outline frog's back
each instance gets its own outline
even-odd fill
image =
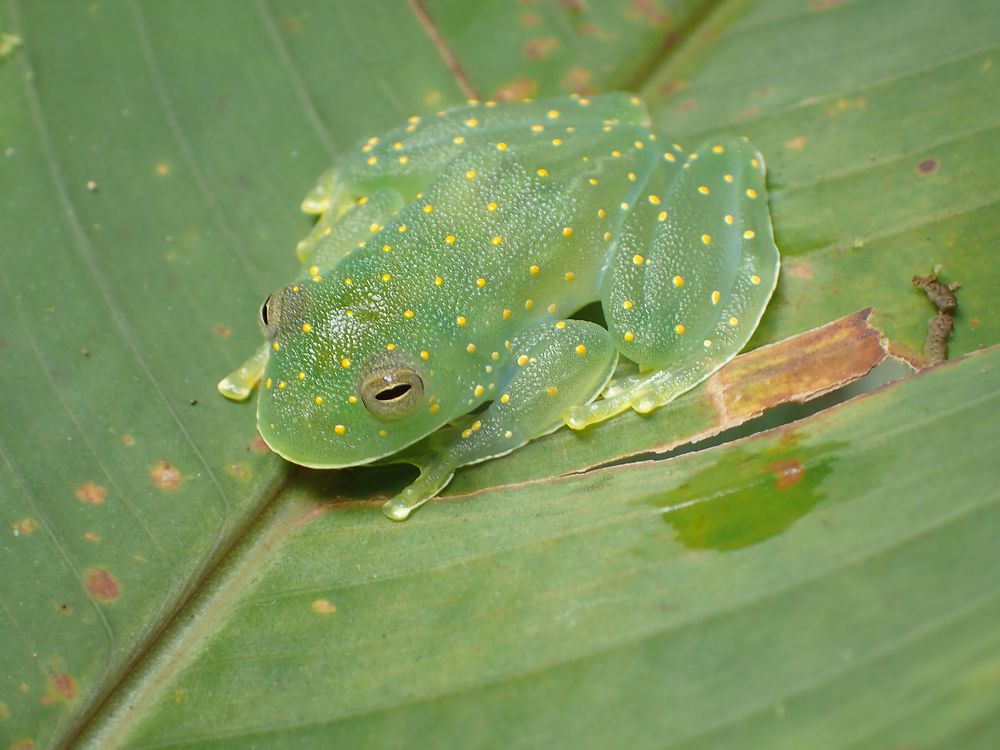
[[[403,209],[382,223],[373,222],[368,236],[332,270],[360,303],[378,306],[380,315],[399,316],[401,324],[419,330],[421,321],[451,335],[455,343],[486,338],[490,350],[511,334],[543,319],[564,317],[597,298],[609,249],[657,161],[659,147],[638,99],[625,95],[607,95],[593,100],[571,99],[556,103],[469,107],[423,123],[411,123],[350,158],[342,173],[358,192],[380,195],[389,180],[397,190],[412,190]],[[405,158],[397,183],[390,163]]]

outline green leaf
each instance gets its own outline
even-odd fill
[[[1000,739],[995,460],[1000,314],[997,116],[1000,10],[987,0],[641,2],[317,4],[299,0],[216,3],[8,0],[0,15],[0,205],[4,238],[0,271],[0,358],[7,390],[0,411],[0,747],[91,745],[395,745],[763,747],[995,746]],[[287,467],[256,440],[253,407],[221,400],[214,384],[256,346],[255,310],[267,292],[295,274],[294,243],[310,228],[296,204],[337,152],[358,138],[473,95],[538,95],[628,86],[644,94],[660,127],[690,147],[718,132],[747,133],[766,156],[784,274],[754,347],[707,384],[650,417],[627,414],[582,435],[562,430],[506,458],[461,471],[445,495],[401,526],[384,521],[376,505],[411,476],[405,469],[313,472]],[[663,461],[635,460],[735,426],[782,402],[809,399],[864,375],[888,351],[917,365],[931,305],[909,280],[934,268],[962,285],[950,355],[964,358],[777,430]]]

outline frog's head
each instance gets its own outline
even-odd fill
[[[317,468],[338,468],[366,463],[394,453],[437,429],[446,419],[434,395],[434,372],[429,353],[414,345],[413,329],[387,314],[384,300],[373,294],[349,294],[330,285],[305,283],[286,286],[268,297],[261,308],[259,325],[270,346],[258,403],[258,429],[271,449],[294,463]]]

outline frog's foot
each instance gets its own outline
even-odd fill
[[[337,180],[335,170],[331,169],[323,173],[316,183],[303,200],[300,207],[303,213],[313,215],[320,215],[328,212],[333,203],[337,185]]]
[[[218,382],[217,388],[222,395],[232,400],[241,401],[249,397],[252,389],[260,380],[268,359],[269,353],[268,346],[264,344],[245,362],[238,368]]]
[[[630,376],[605,389],[601,400],[569,409],[565,415],[566,424],[573,429],[581,429],[612,417],[630,408],[639,413],[645,414],[665,405],[706,378],[714,371],[695,367],[678,371],[670,370],[659,370]]]
[[[439,463],[422,470],[418,478],[411,484],[394,497],[384,503],[382,510],[387,517],[395,521],[405,521],[413,511],[434,497],[448,484],[454,473],[454,468],[444,463]]]

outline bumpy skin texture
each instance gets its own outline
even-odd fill
[[[303,276],[272,295],[266,307],[266,349],[219,385],[228,397],[244,397],[263,367],[257,426],[272,449],[293,462],[323,468],[345,467],[392,456],[421,465],[421,478],[386,506],[387,515],[400,520],[442,488],[458,466],[501,455],[566,423],[578,429],[631,407],[644,412],[665,404],[718,369],[745,345],[761,317],[778,278],[779,256],[773,240],[761,156],[744,138],[718,139],[689,152],[653,130],[641,101],[627,93],[509,104],[472,104],[410,121],[384,136],[365,140],[341,159],[306,198],[302,209],[320,216],[314,232],[299,245]],[[567,317],[595,299],[602,304],[609,329]],[[640,373],[604,390],[620,354],[640,364]],[[429,435],[426,451],[399,452]],[[468,414],[486,401],[486,412]]]

